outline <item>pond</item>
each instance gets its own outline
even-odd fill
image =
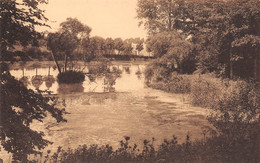
[[[61,103],[66,106],[66,111],[70,113],[65,115],[68,123],[55,123],[54,119],[48,117],[44,123],[33,123],[32,128],[44,131],[47,139],[54,143],[47,148],[55,152],[58,146],[74,148],[84,144],[95,144],[102,145],[109,144],[115,147],[119,147],[119,141],[125,138],[123,136],[130,136],[130,142],[139,144],[140,149],[144,139],[151,140],[154,136],[156,145],[161,144],[164,139],[170,139],[174,135],[178,137],[179,142],[185,141],[186,135],[189,134],[192,140],[203,138],[202,132],[204,127],[211,126],[206,119],[208,113],[207,109],[190,106],[185,95],[179,95],[168,93],[158,90],[152,89],[146,86],[143,73],[148,62],[113,62],[112,67],[118,68],[122,73],[111,81],[102,76],[96,79],[88,78],[81,84],[67,85],[63,84],[59,85],[56,81],[58,71],[51,68],[25,69],[11,70],[11,74],[20,80],[24,75],[28,87],[34,89],[49,90],[60,99]]]

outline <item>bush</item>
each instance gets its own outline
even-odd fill
[[[222,89],[226,89],[226,85],[222,82],[221,83],[221,79],[215,78],[208,75],[201,75],[199,76],[194,76],[193,80],[192,80],[190,96],[191,102],[194,106],[197,106],[210,108],[214,108],[217,106],[215,106],[219,97],[222,93]]]
[[[171,76],[171,80],[169,82],[168,86],[169,92],[176,93],[190,93],[191,81],[192,76],[190,75],[180,75],[174,74]]]
[[[177,75],[176,73],[172,73],[169,78],[171,78],[166,80],[162,78],[157,78],[154,80],[146,81],[146,84],[151,87],[155,89],[159,89],[165,91],[173,93],[190,93],[191,81],[193,77],[194,76],[188,75]]]
[[[230,157],[236,158],[236,160],[230,160],[226,162],[240,162],[243,158],[240,156],[246,157],[243,159],[250,159],[251,155],[255,155],[255,152],[259,146],[259,115],[260,101],[259,94],[256,89],[255,84],[247,81],[240,80],[234,81],[227,79],[223,80],[218,78],[215,78],[205,75],[202,76],[198,77],[192,81],[191,88],[190,98],[193,105],[210,108],[213,109],[212,115],[208,117],[209,122],[214,126],[221,135],[221,140],[223,151],[221,152],[226,152],[230,154],[229,158]]]
[[[58,74],[57,79],[58,79],[58,83],[72,84],[73,83],[81,83],[85,80],[85,76],[83,72],[75,71],[71,70],[69,71],[63,72]]]
[[[191,85],[191,90],[190,95],[191,103],[196,106],[205,107],[209,108],[223,112],[223,111],[227,111],[234,112],[234,111],[242,113],[243,112],[256,112],[259,107],[260,109],[259,98],[255,84],[253,83],[241,80],[233,81],[234,80],[216,78],[208,75],[201,75],[193,78]]]

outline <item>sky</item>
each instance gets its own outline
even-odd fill
[[[138,27],[138,21],[136,17],[137,0],[49,0],[49,3],[46,5],[41,5],[40,8],[45,10],[45,15],[49,20],[48,24],[52,27],[52,29],[40,27],[37,30],[42,31],[47,30],[53,32],[59,30],[59,24],[64,21],[69,17],[76,18],[86,25],[92,28],[91,36],[100,36],[105,38],[110,37],[115,38],[120,37],[124,39],[132,37],[135,38],[137,37],[144,38],[146,37],[146,32],[143,27]]]

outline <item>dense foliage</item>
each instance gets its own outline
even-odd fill
[[[36,154],[38,153],[51,142],[43,138],[44,133],[37,131],[35,131],[30,128],[30,124],[34,121],[38,121],[42,122],[47,115],[50,115],[55,118],[58,122],[65,121],[62,116],[65,110],[56,108],[55,102],[53,98],[45,97],[39,92],[35,92],[31,89],[27,89],[23,84],[15,79],[10,73],[7,64],[1,62],[0,73],[0,89],[1,93],[0,96],[0,134],[1,146],[0,150],[5,150],[13,154],[13,161],[28,162],[27,157],[31,154]],[[1,14],[0,18],[1,30],[0,38],[1,42],[1,60],[6,59],[15,60],[14,56],[20,56],[21,60],[30,58],[23,52],[14,52],[15,50],[14,46],[18,45],[23,47],[29,45],[37,45],[40,34],[34,28],[38,25],[43,26],[47,19],[44,15],[44,11],[37,7],[42,3],[48,3],[44,0],[1,0]]]
[[[251,0],[247,1],[243,0],[236,1],[210,2],[194,4],[194,22],[197,22],[197,26],[194,30],[194,42],[197,46],[198,56],[198,67],[204,72],[210,72],[214,71],[227,77],[232,78],[236,76],[244,78],[252,77],[257,78],[259,59],[260,35],[259,31],[260,25],[258,22],[260,22],[260,2],[256,0]]]
[[[176,71],[179,73],[192,73],[195,69],[195,57],[193,53],[193,45],[177,32],[176,31],[173,31],[169,32],[163,32],[157,33],[149,37],[146,42],[148,48],[152,51],[154,56],[159,58],[157,60],[152,63],[156,68],[160,69],[165,68],[166,71],[170,73],[171,72]]]
[[[150,32],[150,39],[153,38],[165,38],[165,41],[159,41],[155,44],[148,41],[146,46],[151,47],[156,46],[156,49],[150,48],[149,49],[155,56],[161,56],[166,55],[164,42],[168,40],[164,33],[170,35],[172,31],[176,31],[185,38],[185,40],[190,42],[190,49],[192,49],[188,65],[193,65],[195,60],[197,70],[202,73],[214,72],[222,76],[231,78],[236,77],[247,78],[251,77],[256,79],[259,72],[259,60],[260,44],[259,39],[260,35],[259,31],[260,25],[260,2],[257,0],[242,0],[214,1],[210,0],[202,1],[184,0],[178,1],[168,0],[170,1],[158,0],[139,0],[137,12],[140,20]],[[181,55],[185,55],[187,53],[182,49],[177,47],[178,51]],[[167,49],[170,44],[167,42]],[[187,45],[182,45],[184,49]],[[180,42],[175,40],[171,42]],[[174,50],[171,54],[174,55]]]
[[[5,55],[7,55],[7,51],[13,48],[14,45],[19,44],[25,46],[29,44],[37,44],[37,40],[40,36],[38,32],[35,31],[35,26],[39,25],[41,26],[46,24],[44,24],[48,19],[44,15],[44,11],[37,7],[40,4],[48,3],[44,0],[33,0],[35,1],[25,0],[20,1],[16,0],[1,0],[1,14],[0,18],[1,26],[0,30],[1,30],[0,38],[1,44],[1,48],[0,55],[1,53],[1,58]]]
[[[170,92],[175,93],[187,93],[189,102],[193,105],[212,109],[212,115],[207,118],[215,128],[218,134],[214,137],[209,139],[204,143],[200,142],[196,145],[192,142],[195,152],[189,152],[196,155],[202,147],[205,152],[190,159],[195,162],[259,162],[259,156],[256,151],[259,151],[259,119],[260,109],[259,82],[259,39],[260,35],[259,31],[260,27],[260,1],[254,0],[246,0],[213,1],[209,0],[203,1],[184,1],[138,0],[138,17],[150,32],[149,38],[147,42],[150,51],[158,58],[146,67],[145,75],[148,86]],[[191,69],[194,75],[187,75],[188,72],[180,71],[181,66],[174,66],[178,61],[177,56],[185,56],[190,59],[188,65],[193,65],[195,69]],[[183,38],[169,39],[174,31]],[[205,153],[209,157],[203,157]],[[184,160],[178,160],[175,162],[181,162]],[[187,65],[182,65],[187,69]],[[170,58],[169,55],[174,57]]]
[[[120,148],[114,149],[109,145],[102,146],[94,145],[87,146],[87,145],[80,146],[76,149],[69,149],[65,150],[60,147],[54,154],[47,154],[45,161],[69,163],[70,162],[88,163],[89,162],[93,163],[104,162],[132,162],[155,163],[160,162],[164,163],[173,162],[198,162],[202,163],[215,162],[259,162],[259,157],[257,151],[257,146],[251,147],[250,141],[254,141],[256,143],[257,140],[243,139],[236,141],[232,140],[232,137],[228,138],[224,136],[214,136],[207,138],[203,141],[195,142],[191,142],[189,136],[186,137],[186,142],[181,144],[178,141],[177,137],[173,136],[172,140],[165,140],[157,149],[153,144],[155,140],[153,137],[152,141],[144,140],[143,143],[142,150],[135,144],[131,145],[130,141],[130,137],[125,136],[125,140],[120,141]],[[210,130],[204,130],[209,135],[215,135],[215,133]],[[230,140],[230,143],[225,143]]]
[[[30,154],[36,154],[40,152],[44,147],[51,143],[43,138],[44,134],[43,132],[35,131],[30,128],[30,124],[34,121],[38,121],[42,122],[45,117],[49,114],[57,120],[57,122],[65,121],[62,116],[64,109],[61,110],[55,107],[55,103],[54,98],[45,97],[40,93],[35,92],[31,89],[27,89],[23,84],[15,79],[10,73],[6,64],[1,64],[1,74],[0,78],[1,88],[0,113],[0,120],[1,132],[0,130],[1,145],[5,150],[12,153],[14,160],[19,160],[25,162],[27,161],[27,156]]]

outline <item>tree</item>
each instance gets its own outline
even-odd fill
[[[106,54],[114,54],[115,44],[113,39],[111,38],[106,38],[105,42]]]
[[[60,24],[61,30],[61,32],[66,32],[70,33],[70,34],[78,37],[79,39],[88,38],[90,33],[92,29],[88,26],[83,24],[76,18],[67,18],[66,21],[65,21]]]
[[[244,77],[246,78],[255,76],[256,78],[259,49],[259,40],[260,32],[259,34],[260,24],[258,23],[260,20],[260,2],[252,0],[248,1],[241,0],[237,1],[215,1],[217,2],[208,1],[201,3],[194,3],[190,14],[195,15],[193,21],[195,25],[193,32],[194,33],[193,40],[197,45],[199,68],[206,72],[210,72],[214,71],[220,74],[222,74],[230,78],[234,76]]]
[[[131,55],[132,53],[133,47],[132,46],[132,42],[131,41],[126,39],[126,40],[123,41],[123,50],[124,48],[123,53],[126,55]]]
[[[186,33],[187,33],[186,29],[189,29],[191,25],[190,19],[189,18],[193,16],[189,14],[187,5],[190,3],[185,3],[185,1],[181,0],[138,0],[137,7],[137,18],[140,19],[139,25],[145,24],[144,25],[146,29],[147,29],[149,34],[157,33],[160,32],[177,30],[179,29]]]
[[[58,63],[57,58],[64,58],[64,71],[68,70],[67,69],[67,65],[68,59],[72,57],[72,52],[76,49],[79,44],[79,40],[78,39],[75,35],[71,35],[70,33],[66,32],[57,32],[55,33],[48,33],[47,46],[49,50],[50,48],[53,59],[55,62],[58,69],[59,73],[61,73],[61,69]]]
[[[90,32],[91,32],[91,28],[87,26],[82,24],[78,19],[74,18],[66,18],[68,19],[60,24],[61,28],[58,32],[48,34],[47,45],[47,46],[52,52],[52,56],[60,73],[61,73],[61,71],[60,66],[59,66],[57,61],[57,57],[63,57],[64,59],[64,71],[66,71],[67,69],[68,58],[72,60],[73,56],[73,51],[77,48],[79,48],[83,46],[83,44],[84,40],[88,40]]]
[[[235,76],[246,78],[252,77],[256,78],[258,72],[259,56],[259,52],[258,47],[259,43],[260,15],[260,4],[259,0],[218,0],[220,1],[208,0],[199,1],[193,0],[139,0],[138,3],[137,13],[140,20],[148,30],[150,35],[162,32],[179,31],[186,37],[191,39],[195,46],[194,54],[196,54],[196,58],[199,70],[203,73],[212,72],[231,78]],[[241,49],[247,49],[246,52]],[[166,49],[169,45],[165,45]],[[156,54],[163,54],[160,52]],[[251,54],[245,54],[249,52]]]
[[[1,62],[0,75],[0,99],[0,128],[1,126],[0,135],[1,145],[3,149],[13,154],[13,161],[28,162],[27,157],[30,154],[36,154],[50,143],[48,140],[43,139],[44,133],[35,131],[30,128],[30,125],[34,120],[42,122],[49,112],[58,122],[65,121],[62,116],[64,111],[55,107],[55,102],[53,98],[45,97],[40,93],[26,88],[23,84],[15,79],[9,72],[7,64]],[[0,36],[1,40],[1,57],[8,55],[11,48],[17,44],[24,46],[37,41],[39,34],[35,29],[35,25],[44,25],[44,21],[48,19],[43,15],[43,11],[37,7],[41,3],[48,3],[44,0],[27,0],[19,1],[1,0],[1,14],[0,18],[1,24],[1,32]]]
[[[39,154],[42,149],[52,142],[43,138],[44,133],[35,131],[30,128],[30,124],[35,120],[43,123],[43,120],[49,112],[58,122],[65,121],[62,116],[65,110],[61,110],[55,107],[55,102],[53,98],[44,97],[41,93],[34,92],[34,91],[25,87],[22,83],[18,81],[9,73],[8,68],[6,64],[2,64],[1,67],[1,99],[0,104],[1,108],[0,121],[1,130],[0,132],[1,144],[5,150],[12,153],[14,160],[18,160],[23,162],[27,162],[27,156],[30,154]]]
[[[175,31],[171,31],[173,32],[163,32],[159,33],[149,36],[146,43],[148,47],[155,57],[161,58],[160,61],[173,71],[176,69],[178,73],[190,73],[194,71],[195,70],[194,66],[194,58],[192,54],[193,46],[193,45],[177,32]],[[191,65],[185,67],[186,63],[187,64]],[[177,66],[174,65],[176,64]]]
[[[104,38],[97,36],[93,36],[95,37],[91,37],[88,42],[87,41],[85,45],[84,43],[84,48],[86,49],[87,53],[90,53],[87,55],[90,55],[94,57],[98,56],[102,56],[105,53],[106,49],[106,43]]]
[[[115,50],[117,50],[118,54],[122,54],[121,53],[124,49],[124,44],[122,39],[120,38],[115,38],[114,41],[115,46]]]
[[[143,42],[139,42],[136,46],[136,50],[138,51],[138,56],[143,49],[144,49],[143,44]]]
[[[0,18],[1,30],[0,38],[1,44],[0,50],[1,58],[5,55],[8,55],[8,51],[13,48],[13,45],[19,44],[25,46],[32,43],[36,43],[40,35],[35,29],[35,26],[42,26],[47,24],[43,23],[48,20],[44,15],[42,10],[37,6],[42,3],[48,3],[44,0],[23,0],[22,2],[17,0],[1,0],[1,14]]]

